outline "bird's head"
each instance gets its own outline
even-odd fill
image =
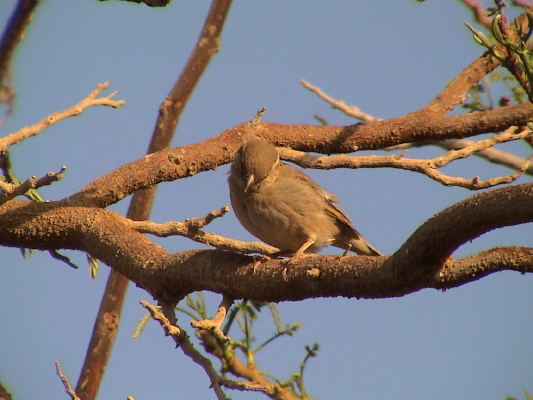
[[[273,145],[260,139],[251,139],[242,146],[237,154],[236,158],[240,158],[240,169],[241,177],[244,181],[245,185],[244,191],[247,192],[253,185],[262,181],[271,173],[273,169],[279,165],[279,154]]]

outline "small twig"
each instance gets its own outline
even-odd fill
[[[175,341],[178,347],[183,339],[182,335],[187,335],[178,326],[172,325],[166,315],[158,311],[156,307],[152,305],[147,301],[141,300],[140,303],[142,306],[148,310],[153,319],[157,320],[163,328],[166,336],[172,336]]]
[[[0,190],[5,192],[0,194],[0,205],[16,197],[17,196],[24,195],[32,189],[36,189],[43,186],[49,185],[53,183],[62,179],[64,175],[64,171],[66,170],[66,166],[63,166],[58,173],[50,172],[46,175],[40,178],[33,176],[29,178],[24,182],[18,185],[12,183],[2,182],[0,180]]]
[[[300,79],[300,83],[306,88],[314,93],[320,98],[327,102],[334,108],[338,109],[347,115],[363,121],[368,123],[369,122],[379,121],[380,120],[370,115],[363,112],[358,108],[354,106],[347,105],[345,102],[333,99],[325,93],[319,88],[312,85],[303,79]]]
[[[100,98],[96,98],[101,92],[109,86],[108,82],[97,85],[95,89],[81,101],[77,104],[67,109],[52,114],[33,125],[25,127],[16,132],[11,133],[0,139],[0,154],[5,151],[8,147],[25,139],[36,135],[52,124],[64,119],[81,114],[86,108],[94,106],[109,106],[117,108],[125,104],[125,100],[116,101],[111,99],[117,92],[115,91],[106,97]]]
[[[492,163],[493,163],[505,166],[518,170],[522,167],[527,160],[509,153],[492,148],[489,148],[484,150],[480,150],[472,155],[481,157]],[[473,144],[475,142],[465,139],[452,139],[441,142],[430,143],[432,144],[449,150],[453,149],[458,150]],[[533,175],[533,165],[530,165],[526,170],[524,174]],[[529,136],[526,140],[533,136]]]
[[[199,243],[202,243],[223,250],[238,252],[245,254],[257,253],[268,255],[280,250],[276,248],[265,244],[261,242],[245,242],[228,238],[218,235],[200,230],[199,227],[203,227],[209,223],[214,219],[223,216],[230,208],[226,206],[217,211],[213,211],[207,215],[201,218],[192,218],[184,222],[171,221],[159,224],[151,221],[138,221],[128,220],[130,227],[138,232],[152,234],[159,237],[175,236],[175,235],[187,237]]]
[[[455,160],[466,158],[476,152],[484,150],[497,144],[522,139],[530,136],[532,132],[527,128],[518,133],[515,133],[517,127],[510,127],[503,132],[495,135],[490,138],[483,140],[479,140],[457,150],[451,150],[439,157],[433,158],[433,163],[439,168],[446,165]]]
[[[259,123],[266,110],[266,107],[262,107],[264,108],[259,109],[254,117],[250,122],[253,125],[255,125]]]
[[[222,390],[222,386],[232,389],[243,391],[259,391],[268,394],[273,394],[273,386],[265,386],[256,384],[249,382],[238,382],[220,376],[214,368],[210,360],[202,355],[199,351],[195,349],[188,335],[176,325],[171,324],[170,319],[175,319],[175,317],[159,312],[156,307],[141,299],[140,304],[149,311],[153,319],[157,320],[163,328],[166,335],[171,335],[177,346],[189,357],[196,363],[202,367],[210,379],[211,385],[219,400],[229,400]],[[165,307],[161,307],[165,310]]]
[[[72,400],[80,400],[80,399],[70,385],[69,381],[66,377],[62,372],[61,367],[59,361],[55,361],[57,375],[59,376],[63,384],[65,392],[69,395]]]
[[[349,156],[345,155],[327,156],[315,156],[285,148],[278,148],[282,159],[291,161],[305,168],[327,169],[338,168],[367,168],[388,167],[408,170],[424,174],[442,184],[448,186],[457,186],[475,190],[512,182],[522,175],[529,166],[529,159],[526,160],[519,170],[508,175],[493,178],[483,181],[477,177],[471,178],[451,177],[436,170],[455,160],[467,157],[475,152],[489,148],[499,143],[521,139],[531,135],[530,129],[526,129],[517,134],[507,131],[488,139],[475,142],[459,151],[451,150],[444,155],[433,159],[411,159],[403,157],[403,153],[399,156]]]
[[[318,96],[329,104],[343,112],[345,115],[360,119],[366,122],[379,121],[381,120],[361,111],[359,108],[347,105],[343,102],[334,99],[330,96],[326,94],[320,89],[311,85],[303,79],[299,81],[307,88],[318,95]],[[520,171],[527,160],[499,150],[490,148],[475,151],[472,155],[479,157],[484,158],[493,163],[504,165],[514,169]],[[442,142],[435,142],[405,143],[400,145],[388,147],[382,150],[388,151],[413,147],[421,147],[427,145],[435,145],[449,150],[454,149],[456,150],[464,148],[476,142],[465,139],[450,139]],[[524,173],[529,175],[533,175],[533,165],[530,164]],[[517,127],[510,127],[511,131]],[[526,136],[525,138],[532,138],[533,136]]]
[[[194,230],[205,227],[210,223],[217,218],[223,217],[226,213],[230,211],[230,209],[227,205],[218,210],[214,210],[209,213],[203,217],[199,218],[194,217],[186,220],[185,223],[189,229]]]
[[[319,115],[317,114],[315,114],[314,117],[321,125],[327,126],[328,124],[327,120]]]
[[[230,339],[224,334],[220,328],[226,317],[228,311],[234,302],[234,298],[223,294],[223,298],[218,308],[216,315],[213,319],[194,320],[190,320],[191,326],[197,329],[211,330],[216,336],[225,341]]]

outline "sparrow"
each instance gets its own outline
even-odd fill
[[[327,245],[332,245],[348,251],[353,251],[360,255],[377,256],[382,255],[362,237],[353,227],[351,220],[337,204],[339,200],[335,195],[325,190],[303,172],[280,161],[279,154],[274,145],[255,137],[243,144],[237,152],[232,163],[228,179],[231,203],[237,218],[246,230],[256,237],[280,250],[276,255],[293,254],[289,262],[293,262],[305,254],[316,253]]]

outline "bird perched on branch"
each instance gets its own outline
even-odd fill
[[[281,162],[276,147],[260,139],[252,139],[242,145],[236,154],[228,178],[231,202],[236,215],[243,226],[252,234],[263,241],[278,248],[281,254],[293,254],[290,263],[296,260],[306,253],[315,253],[328,244],[363,255],[376,256],[382,255],[362,237],[353,227],[351,221],[338,205],[338,198],[321,187],[301,171]]]

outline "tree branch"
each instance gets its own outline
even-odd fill
[[[180,222],[170,221],[160,224],[149,221],[129,221],[129,226],[138,232],[143,233],[148,233],[160,237],[166,237],[176,235],[187,237],[196,242],[212,246],[218,249],[238,252],[246,254],[255,253],[265,254],[265,255],[274,253],[280,250],[261,242],[245,242],[228,238],[198,229],[203,223],[198,224],[196,219],[191,219],[184,222]],[[227,206],[221,209],[224,213],[230,210]],[[207,219],[209,215],[199,220],[201,221]]]
[[[221,165],[231,162],[235,153],[245,139],[256,135],[272,143],[300,150],[329,154],[383,148],[403,143],[432,140],[443,140],[451,138],[463,138],[483,133],[500,131],[510,126],[524,126],[533,115],[533,104],[525,103],[483,112],[445,117],[437,116],[426,111],[414,112],[401,117],[362,125],[335,126],[290,125],[274,123],[258,123],[252,127],[247,123],[239,125],[203,142],[153,153],[133,162],[126,164],[107,174],[96,179],[71,197],[73,202],[100,207],[106,207],[139,190],[148,188],[162,182],[169,181],[191,176],[203,171],[215,169]]]
[[[169,311],[164,313],[158,311],[157,308],[146,301],[141,301],[141,305],[149,311],[153,319],[159,322],[166,335],[172,337],[178,347],[190,358],[197,364],[203,368],[211,381],[211,386],[219,400],[229,400],[222,390],[222,386],[232,389],[243,391],[257,391],[269,394],[273,393],[273,385],[269,383],[268,385],[261,385],[250,382],[239,382],[225,378],[219,375],[212,365],[211,361],[200,353],[193,345],[186,332],[175,325],[176,320],[173,314],[173,308],[168,307]]]
[[[197,44],[188,61],[167,97],[161,105],[159,114],[148,150],[148,154],[167,148],[170,144],[174,135],[181,114],[196,85],[211,59],[218,49],[220,44],[220,36],[231,4],[231,0],[213,0]],[[105,367],[113,345],[128,284],[128,280],[114,269],[109,276],[105,291],[96,320],[83,368],[79,378],[76,390],[86,400],[90,400],[95,398],[104,373]],[[136,191],[131,201],[127,216],[133,220],[146,220],[149,216],[155,194],[155,187],[147,187],[143,190]],[[109,323],[109,315],[113,316],[112,324]],[[155,2],[146,2],[146,4],[159,4]]]
[[[316,87],[301,79],[301,84],[320,98],[346,115],[367,122],[381,121],[382,120],[362,111],[358,108],[354,106],[348,105],[343,102],[335,99],[323,92],[320,88]],[[449,97],[453,100],[454,93],[464,89],[464,92],[471,88],[474,79],[478,79],[481,72],[486,73],[486,70],[475,69],[474,63],[469,67],[473,69],[475,74],[470,73],[469,68],[465,69],[454,81],[456,85],[449,85],[432,103],[436,104]],[[490,162],[506,166],[514,169],[519,170],[523,167],[527,160],[499,150],[491,148],[486,148],[483,150],[477,150],[472,154],[485,159]],[[464,139],[449,139],[444,141],[409,143],[388,147],[383,150],[395,150],[399,148],[405,149],[413,147],[420,147],[430,145],[435,145],[448,150],[461,150],[474,144],[474,142]],[[526,174],[533,175],[533,165],[530,164],[525,171]],[[436,179],[442,183],[447,184],[444,181]],[[481,63],[486,67],[486,63]]]
[[[42,203],[14,200],[0,207],[0,244],[8,246],[22,246],[50,250],[65,248],[82,250],[88,252],[128,278],[160,300],[170,302],[180,299],[186,294],[200,290],[208,290],[233,297],[262,301],[300,300],[313,297],[338,296],[373,298],[399,296],[428,287],[435,287],[435,274],[443,269],[450,256],[457,248],[482,234],[494,229],[533,221],[533,183],[528,183],[481,192],[454,205],[427,220],[391,257],[337,256],[307,257],[288,268],[284,260],[266,261],[257,266],[253,257],[217,250],[193,250],[170,254],[141,234],[131,229],[126,218],[114,212],[86,207],[77,207],[68,201]],[[521,263],[521,272],[532,272],[533,263]],[[462,284],[478,278],[469,278],[466,272]],[[487,271],[496,272],[498,268],[486,267]],[[446,279],[439,286],[445,286]]]
[[[0,41],[0,86],[9,72],[9,63],[14,53],[17,44],[22,40],[25,30],[31,21],[35,7],[39,4],[39,0],[19,0],[14,12],[9,21]]]
[[[508,175],[482,180],[477,177],[469,178],[451,177],[437,170],[456,160],[465,158],[478,152],[483,151],[497,144],[529,137],[533,133],[528,129],[523,129],[520,133],[515,133],[516,129],[513,127],[488,139],[472,142],[456,150],[451,150],[441,156],[430,159],[412,159],[403,157],[404,153],[400,155],[378,156],[351,156],[343,155],[319,157],[286,148],[278,148],[281,158],[295,163],[305,168],[327,169],[338,168],[380,168],[387,167],[407,170],[424,174],[438,182],[448,186],[458,186],[473,190],[483,189],[489,187],[512,182],[524,174],[530,164],[529,159],[525,160],[522,165],[518,167],[518,171]]]
[[[24,182],[18,185],[0,181],[0,205],[20,195],[23,195],[32,189],[36,189],[51,184],[60,180],[63,178],[66,168],[64,165],[58,173],[50,172],[40,178],[33,176],[29,178]],[[1,193],[2,190],[5,193]]]
[[[64,119],[81,114],[86,108],[94,106],[110,106],[116,108],[120,107],[125,104],[125,100],[116,101],[111,98],[117,93],[116,91],[105,97],[101,98],[96,98],[100,93],[109,86],[108,82],[97,85],[93,91],[77,104],[65,110],[57,112],[41,120],[33,125],[25,127],[16,132],[11,133],[0,139],[0,154],[6,151],[8,147],[21,141],[29,137],[35,136],[49,126]]]

